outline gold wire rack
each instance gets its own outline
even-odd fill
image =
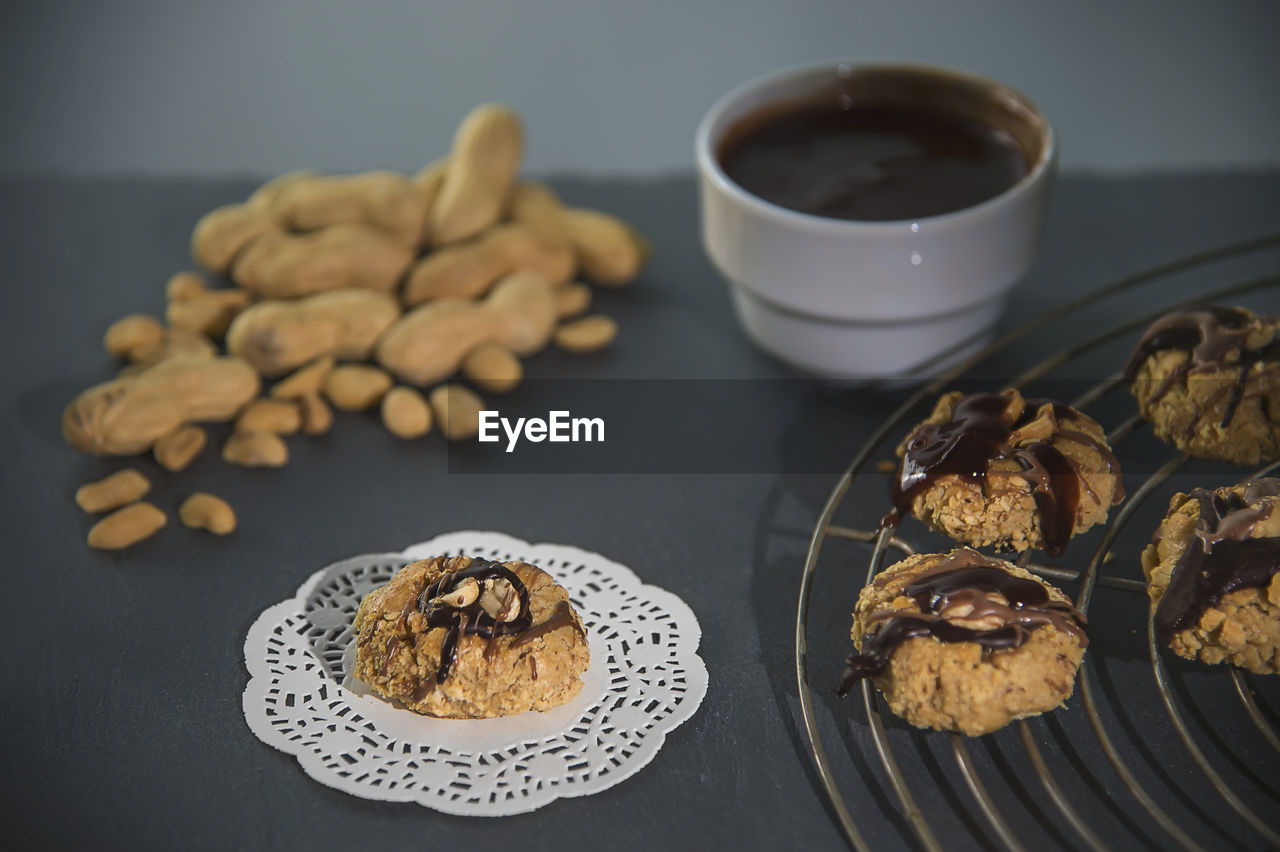
[[[907,417],[989,356],[1072,313],[1167,276],[1280,246],[1280,232],[1192,254],[1115,281],[1019,324],[916,390],[877,428],[838,479],[813,530],[802,573],[795,619],[795,670],[804,728],[813,764],[834,816],[850,846],[860,852],[872,850],[839,787],[815,716],[808,664],[808,623],[815,573],[827,539],[844,539],[873,545],[865,580],[868,584],[881,568],[890,547],[906,555],[915,552],[910,543],[890,529],[862,530],[832,522],[854,481],[889,438],[898,436]],[[1153,677],[1169,722],[1192,760],[1224,803],[1268,848],[1280,848],[1280,826],[1273,811],[1269,821],[1247,805],[1200,747],[1172,689],[1155,636],[1152,618],[1147,616],[1147,641]],[[1080,581],[1076,607],[1086,614],[1097,585],[1135,592],[1145,590],[1145,582],[1100,574],[1122,529],[1154,491],[1189,460],[1181,454],[1169,460],[1137,488],[1111,520],[1082,572],[1028,562],[1028,569],[1056,581]],[[1117,749],[1108,721],[1100,710],[1088,655],[1078,673],[1080,703],[1103,754],[1129,794],[1166,836],[1168,842],[1188,851],[1205,848],[1149,792]],[[1105,344],[1143,327],[1169,311],[1206,304],[1274,287],[1280,283],[1280,275],[1264,275],[1206,291],[1129,319],[1043,359],[1006,385],[1021,388]],[[882,707],[873,688],[865,678],[861,683],[861,703],[875,750],[915,842],[930,851],[944,848],[906,778],[886,730]],[[932,735],[947,738],[958,770],[991,835],[1010,851],[1027,848],[986,786],[969,749],[970,738],[955,733]],[[1054,777],[1026,719],[1015,726],[1028,760],[1048,799],[1082,844],[1093,850],[1110,849]],[[1266,746],[1280,754],[1280,735],[1256,702],[1244,674],[1226,665],[1236,695]],[[1117,373],[1090,387],[1070,403],[1078,409],[1086,409],[1123,384],[1123,376]],[[1144,421],[1134,415],[1107,433],[1112,446],[1139,429]],[[965,342],[917,367],[923,372],[964,350]],[[1255,478],[1275,470],[1275,464],[1254,473]],[[833,684],[819,684],[819,689],[830,690]]]

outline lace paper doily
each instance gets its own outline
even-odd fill
[[[335,563],[312,575],[292,598],[266,609],[250,628],[245,641],[245,661],[251,677],[242,696],[248,727],[264,742],[295,756],[304,770],[321,783],[363,798],[415,802],[450,814],[497,816],[531,811],[557,798],[589,795],[618,783],[644,767],[663,745],[666,734],[692,716],[707,691],[707,672],[697,652],[701,631],[692,610],[675,594],[641,582],[628,567],[572,546],[526,542],[495,532],[464,531],[445,534],[397,553],[367,554]],[[587,632],[592,660],[576,699],[551,711],[487,720],[441,720],[398,709],[346,675],[354,643],[353,618],[361,598],[409,561],[458,552],[502,561],[518,559],[543,567],[567,590]]]

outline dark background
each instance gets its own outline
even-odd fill
[[[574,378],[645,388],[654,422],[687,414],[660,405],[664,380],[735,380],[771,390],[752,411],[707,424],[701,440],[755,460],[744,472],[706,473],[672,464],[658,472],[510,473],[503,458],[452,454],[437,434],[409,444],[390,437],[373,416],[340,414],[329,436],[290,439],[291,463],[277,472],[246,470],[221,463],[215,440],[190,470],[171,476],[146,458],[124,461],[80,456],[59,437],[60,411],[78,391],[114,373],[99,340],[108,323],[127,312],[162,310],[164,279],[187,264],[191,224],[209,208],[244,197],[252,181],[15,179],[0,184],[0,232],[6,282],[0,333],[0,437],[7,452],[0,473],[10,651],[0,664],[0,820],[11,848],[291,848],[840,848],[841,839],[816,786],[800,731],[792,661],[795,597],[807,541],[836,474],[901,396],[831,387],[792,375],[748,345],[735,325],[723,287],[699,248],[694,181],[675,179],[552,182],[568,201],[610,210],[645,230],[656,248],[653,263],[633,288],[598,294],[596,307],[620,320],[616,346],[596,358],[546,351],[529,361],[525,404],[538,411],[537,382]],[[249,623],[320,567],[343,556],[394,549],[461,527],[493,530],[600,551],[685,598],[700,619],[711,688],[703,705],[638,775],[598,795],[556,802],[532,814],[493,820],[445,816],[415,805],[361,801],[313,782],[290,757],[259,742],[242,721],[243,639]],[[1108,179],[1068,176],[1057,187],[1043,252],[1028,280],[1014,292],[1005,326],[1120,276],[1198,249],[1280,230],[1280,177],[1273,173]],[[1145,597],[1099,588],[1091,615],[1092,660],[1111,734],[1148,788],[1204,845],[1261,847],[1191,767],[1157,702],[1144,647]],[[822,551],[810,631],[811,670],[819,719],[849,805],[876,849],[908,844],[856,699],[838,703],[829,692],[849,648],[847,615],[865,566],[866,547],[835,541]],[[1116,847],[1167,847],[1102,759],[1077,699],[1033,728],[1069,797]],[[1225,671],[1171,665],[1211,758],[1260,812],[1275,815],[1280,767],[1231,695]],[[1056,323],[974,371],[993,388],[1042,355],[1160,302],[1277,269],[1280,253],[1273,249],[1158,282]],[[141,468],[156,485],[150,498],[171,515],[169,528],[118,556],[90,551],[83,542],[91,521],[73,503],[75,487],[129,463]],[[888,727],[905,770],[948,847],[994,848],[955,772],[945,737],[915,732],[893,720]],[[1033,783],[1024,789],[1025,760],[1010,730],[971,746],[988,785],[1030,847],[1079,846],[1077,839],[1045,817],[1051,807]],[[182,498],[198,488],[226,496],[240,515],[240,529],[225,540],[181,528],[171,516]],[[884,475],[871,473],[856,481],[839,519],[866,528],[886,509]],[[1108,573],[1138,577],[1136,557],[1168,497],[1166,488],[1134,520]],[[1134,340],[1131,335],[1064,374],[1095,380],[1116,371]],[[1134,485],[1163,451],[1141,434],[1119,448]],[[1133,411],[1122,392],[1096,410],[1109,428]],[[1172,486],[1236,476],[1219,468],[1194,466]],[[1072,547],[1064,563],[1078,568],[1097,540],[1097,530]],[[1264,705],[1280,707],[1276,678],[1254,678]],[[1275,290],[1241,301],[1256,308],[1280,310]],[[936,542],[910,521],[903,533],[921,545]]]
[[[745,80],[791,66],[823,61],[932,63],[993,77],[1031,95],[1056,126],[1063,168],[1125,170],[1280,167],[1280,113],[1274,106],[1280,59],[1275,47],[1280,8],[1273,0],[1143,0],[1010,3],[1006,0],[697,0],[470,0],[450,3],[412,0],[220,0],[211,3],[158,0],[7,0],[0,8],[0,110],[10,129],[0,136],[0,175],[272,175],[307,167],[332,172],[385,168],[413,171],[446,151],[454,128],[470,108],[491,99],[512,105],[529,126],[528,169],[539,174],[653,175],[692,168],[692,128],[714,100]]]

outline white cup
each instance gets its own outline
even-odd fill
[[[986,342],[1002,311],[1007,291],[1027,273],[1037,250],[1056,164],[1056,146],[1050,123],[1026,97],[995,81],[948,70],[908,65],[823,65],[778,73],[743,85],[716,102],[700,122],[695,143],[700,176],[703,242],[712,261],[729,282],[738,319],[751,339],[767,352],[802,370],[828,378],[857,380],[921,378]],[[794,102],[800,105],[834,89],[858,102],[936,108],[986,123],[1010,135],[1028,160],[1028,171],[1017,183],[991,199],[957,211],[909,220],[855,221],[822,217],[786,208],[749,193],[725,174],[717,153],[726,136],[744,118]]]

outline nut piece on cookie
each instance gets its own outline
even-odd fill
[[[1224,662],[1261,674],[1280,672],[1280,555],[1280,479],[1264,478],[1240,485],[1212,490],[1196,489],[1173,496],[1167,514],[1141,558],[1148,585],[1157,637],[1181,657],[1213,664]]]
[[[1086,648],[1085,619],[1062,592],[1013,564],[964,548],[945,554],[917,554],[886,569],[861,591],[854,615],[851,635],[859,652],[850,656],[837,693],[844,695],[862,678],[870,678],[881,690],[892,711],[916,727],[956,731],[972,736],[992,732],[1015,720],[1057,708],[1072,694],[1075,676]]]
[[[1127,363],[1125,375],[1143,416],[1152,423],[1157,436],[1189,455],[1229,461],[1238,464],[1252,464],[1280,457],[1280,318],[1233,307],[1208,307],[1165,315],[1151,325],[1143,335]]]
[[[378,693],[420,713],[444,718],[486,718],[549,709],[573,699],[584,686],[580,678],[590,664],[586,634],[565,590],[540,568],[523,562],[500,563],[466,556],[440,557],[407,564],[388,583],[365,596],[356,614],[357,650],[355,675]]]
[[[1089,417],[1062,403],[1024,398],[1016,389],[1000,393],[946,394],[939,399],[931,416],[915,427],[896,450],[900,460],[891,492],[895,510],[888,518],[894,523],[907,512],[962,543],[1019,551],[1039,547],[1056,556],[1061,554],[1072,536],[1106,520],[1110,507],[1124,498],[1120,468],[1107,443],[1103,429]]]

